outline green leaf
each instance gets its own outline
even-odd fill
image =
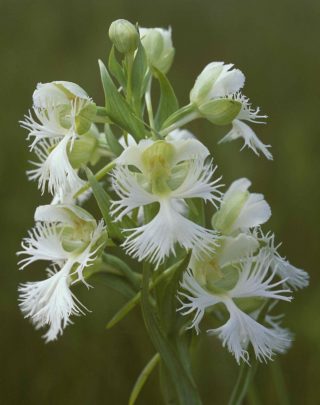
[[[100,72],[105,95],[106,110],[109,116],[113,122],[126,131],[134,136],[138,140],[144,138],[145,129],[143,124],[134,113],[132,109],[122,96],[118,91],[113,82],[103,62],[99,60]]]
[[[110,329],[123,319],[141,300],[141,290],[136,295],[121,308],[111,319],[106,326],[107,329]],[[154,281],[149,284],[149,291],[155,287],[162,281],[169,277],[171,273],[177,269],[181,265],[182,261],[178,261],[168,268],[162,272],[158,276]]]
[[[158,307],[159,309],[159,316],[161,324],[167,335],[174,334],[176,327],[177,317],[181,316],[177,312],[177,293],[179,286],[179,282],[182,274],[187,267],[190,260],[191,252],[180,262],[180,264],[172,274],[170,278],[166,279],[166,285],[164,288],[163,284],[159,289],[160,290]]]
[[[123,88],[125,87],[126,81],[124,72],[122,67],[117,60],[115,53],[115,49],[113,45],[109,55],[108,66],[111,73],[116,79]]]
[[[115,224],[110,215],[110,197],[103,188],[101,184],[97,181],[95,177],[90,170],[91,169],[86,168],[86,172],[89,183],[92,189],[94,195],[103,217],[106,224],[107,228],[109,234],[112,239],[121,240],[122,238],[121,232],[118,226]]]
[[[142,97],[144,93],[144,86],[145,78],[148,68],[147,58],[144,49],[140,41],[135,57],[132,68],[132,91],[135,105],[139,105]]]
[[[107,143],[110,148],[110,149],[114,154],[115,156],[119,156],[122,152],[124,149],[122,145],[120,144],[118,140],[113,133],[109,125],[105,125],[105,131],[106,139]]]
[[[124,298],[129,299],[133,296],[135,292],[132,287],[124,278],[124,277],[118,275],[105,272],[97,273],[99,272],[95,273],[90,277],[92,277],[98,281],[96,282],[101,282],[106,285],[110,288],[117,292],[121,294]]]
[[[148,263],[143,263],[143,273],[142,294],[141,301],[143,314],[146,327],[150,337],[156,349],[159,353],[170,376],[171,381],[174,381],[177,399],[177,403],[181,405],[190,404],[196,405],[201,404],[201,401],[196,387],[181,363],[177,352],[171,343],[166,337],[165,333],[161,327],[157,314],[150,301],[149,290],[150,266]]]
[[[160,130],[163,124],[167,119],[171,115],[178,110],[179,106],[178,101],[175,94],[173,89],[168,79],[163,73],[158,70],[154,69],[155,73],[155,76],[159,82],[160,88],[160,94],[161,92],[159,104],[155,118],[155,123],[156,129]]]
[[[157,352],[150,360],[141,372],[135,384],[131,393],[129,401],[129,405],[134,405],[146,381],[160,360],[160,356]]]
[[[107,253],[103,253],[102,258],[103,262],[111,266],[116,269],[120,270],[120,271],[137,290],[140,287],[141,277],[142,276],[137,273],[136,273],[132,270],[128,264],[118,257]]]

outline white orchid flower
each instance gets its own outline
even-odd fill
[[[262,252],[257,258],[249,257],[240,263],[237,269],[233,269],[237,276],[237,280],[234,286],[229,289],[207,285],[203,286],[197,279],[191,269],[185,272],[180,286],[184,289],[180,293],[182,305],[180,309],[183,315],[194,313],[194,317],[190,327],[194,327],[199,334],[199,325],[207,309],[215,308],[216,304],[223,304],[229,315],[227,322],[218,328],[208,330],[208,334],[215,334],[235,357],[238,363],[242,361],[249,362],[248,344],[252,345],[256,358],[262,362],[272,358],[273,354],[282,352],[287,349],[290,343],[290,335],[278,326],[260,324],[253,313],[247,313],[239,307],[238,299],[249,299],[253,298],[274,300],[291,301],[292,297],[288,295],[291,291],[281,286],[286,280],[273,281],[276,273],[271,267],[271,256]]]
[[[17,254],[25,256],[19,263],[21,269],[39,260],[50,262],[52,268],[48,272],[49,277],[45,280],[36,282],[30,282],[20,285],[19,290],[20,307],[25,316],[31,319],[37,329],[48,325],[48,331],[44,336],[47,341],[55,340],[69,322],[69,316],[82,314],[84,308],[70,290],[70,284],[81,281],[88,286],[83,274],[84,269],[94,263],[100,250],[106,241],[106,230],[102,221],[97,223],[91,215],[79,207],[71,205],[48,205],[38,207],[35,214],[36,226],[29,232],[29,236],[22,243],[23,250]]]
[[[186,218],[183,214],[186,199],[193,198],[199,198],[214,203],[220,199],[219,184],[220,179],[212,180],[212,176],[216,168],[213,168],[211,163],[206,164],[205,160],[208,155],[208,149],[198,141],[189,139],[178,141],[142,141],[137,145],[129,146],[119,157],[113,175],[113,187],[120,199],[113,203],[113,215],[119,220],[134,209],[156,203],[159,207],[158,211],[151,221],[134,229],[125,230],[130,233],[123,245],[127,252],[140,260],[148,259],[158,265],[171,253],[175,254],[175,244],[177,243],[185,249],[195,249],[194,254],[212,249],[216,240],[216,232],[208,230]],[[131,171],[133,165],[137,171]]]
[[[73,167],[70,161],[70,157],[76,140],[88,132],[92,125],[91,119],[96,107],[84,90],[74,83],[66,82],[54,82],[38,85],[33,96],[34,103],[33,112],[26,116],[24,121],[21,121],[21,126],[29,131],[27,139],[32,139],[30,149],[34,151],[40,161],[34,162],[35,168],[28,172],[29,178],[37,181],[43,194],[47,186],[49,192],[53,195],[67,193],[75,193],[84,183],[78,174],[78,170]]]

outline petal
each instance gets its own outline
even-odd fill
[[[53,261],[54,263],[58,263],[68,258],[69,256],[67,252],[62,247],[60,230],[55,225],[51,225],[38,223],[29,233],[28,237],[23,240],[22,245],[23,250],[16,253],[19,255],[26,255],[27,257],[19,261],[20,269],[24,269],[28,265],[36,261],[40,260]]]
[[[141,159],[142,154],[147,148],[153,144],[153,141],[149,139],[145,140],[140,141],[136,146],[136,144],[130,145],[126,148],[116,160],[115,162],[119,165],[132,165],[136,167],[142,172],[144,168]]]
[[[64,224],[73,225],[80,220],[87,222],[96,222],[93,216],[88,212],[82,208],[78,206],[70,204],[58,204],[54,205],[50,204],[48,205],[44,205],[37,207],[34,217],[35,221],[52,222],[59,222]]]
[[[243,138],[244,144],[241,150],[246,146],[250,148],[259,156],[259,151],[264,154],[267,159],[272,160],[272,155],[268,149],[272,146],[266,145],[261,142],[255,133],[248,125],[241,121],[237,119],[235,119],[232,124],[232,130],[220,140],[219,143],[228,142],[239,138]]]
[[[216,81],[212,89],[209,94],[209,99],[220,97],[224,97],[230,94],[232,94],[240,90],[244,86],[245,78],[244,74],[238,69],[232,69],[233,65],[231,64],[223,65],[223,69]]]
[[[197,256],[202,252],[211,251],[216,242],[217,237],[215,232],[204,228],[181,215],[179,211],[179,207],[176,207],[175,201],[162,199],[160,202],[160,209],[156,216],[148,223],[140,227],[127,231],[133,231],[125,241],[123,246],[129,254],[141,261],[147,258],[158,266],[167,257],[171,254],[175,254],[175,244],[177,243],[185,249],[195,249],[193,253]]]
[[[193,314],[193,319],[191,324],[189,328],[194,328],[198,334],[200,332],[199,325],[207,309],[220,302],[220,298],[209,293],[201,287],[192,274],[190,269],[183,274],[183,278],[180,284],[181,288],[186,292],[179,291],[178,293],[181,298],[180,301],[182,305],[179,309],[182,315],[186,315]]]
[[[55,272],[51,272],[51,276],[47,279],[42,281],[25,283],[19,286],[19,305],[26,318],[30,318],[37,329],[46,326],[50,327],[44,336],[46,342],[54,340],[63,333],[63,329],[70,323],[69,319],[71,315],[78,315],[83,314],[83,305],[74,297],[69,288],[69,273],[73,264],[73,261],[67,261],[60,271]]]
[[[264,361],[271,360],[274,354],[284,352],[290,343],[290,337],[278,329],[265,327],[239,309],[232,300],[228,299],[224,301],[230,315],[229,320],[222,326],[216,329],[208,330],[208,333],[218,335],[224,347],[226,346],[230,352],[234,355],[238,363],[242,360],[248,363],[249,361],[249,354],[247,350],[248,344],[251,343],[255,353],[256,358],[260,361]]]
[[[187,174],[183,182],[179,187],[172,191],[171,197],[176,198],[182,199],[191,198],[201,198],[214,204],[215,204],[215,201],[220,202],[222,193],[218,190],[222,187],[222,184],[218,184],[222,177],[212,180],[212,177],[217,167],[213,167],[212,164],[204,164],[203,161],[195,160],[190,162]]]
[[[239,262],[240,260],[252,255],[259,247],[259,243],[256,238],[250,235],[242,233],[235,237],[231,237],[227,236],[222,238],[222,249],[218,255],[219,265],[222,267],[228,265],[232,263]]]
[[[232,183],[229,188],[225,193],[223,197],[222,204],[227,204],[232,198],[238,194],[243,193],[247,191],[251,185],[251,181],[249,179],[245,178],[240,178]]]
[[[175,149],[175,154],[172,163],[173,166],[180,162],[188,160],[197,159],[204,161],[210,153],[209,151],[202,143],[195,139],[188,139],[186,140],[179,140],[169,141]]]
[[[183,140],[196,139],[195,135],[191,132],[185,129],[175,129],[167,135],[166,140],[169,141],[179,141]]]
[[[271,209],[268,203],[264,200],[264,196],[262,194],[250,193],[250,194],[243,206],[239,215],[235,222],[233,223],[231,232],[239,229],[246,229],[258,226],[268,221],[271,215]]]
[[[116,217],[116,221],[120,220],[122,217],[126,215],[134,209],[154,202],[158,200],[158,197],[151,194],[146,191],[138,182],[134,174],[126,167],[122,167],[120,166],[115,168],[112,174],[112,182],[114,190],[121,199],[117,201],[113,201],[112,206],[113,210],[111,215],[119,215]]]
[[[245,261],[241,262],[239,270],[239,277],[235,287],[227,294],[232,298],[259,297],[287,301],[292,301],[292,296],[288,296],[291,290],[283,288],[284,280],[281,280],[274,282],[275,273],[273,270],[270,275],[270,268],[272,260],[272,257],[264,252],[260,252],[258,256],[248,257]]]
[[[66,136],[56,145],[52,151],[47,151],[47,156],[45,156],[45,152],[43,151],[42,161],[35,163],[36,169],[28,171],[28,175],[31,180],[38,180],[38,184],[43,194],[47,185],[48,187],[48,191],[54,195],[55,193],[65,189],[71,192],[76,193],[85,183],[78,175],[76,170],[72,166],[68,158],[67,149],[69,143],[72,139],[72,135]],[[48,147],[47,143],[44,147]]]

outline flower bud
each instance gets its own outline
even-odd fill
[[[173,47],[171,35],[171,28],[167,29],[157,28],[139,28],[140,36],[142,44],[144,48],[150,65],[156,68],[163,73],[167,73],[171,66],[174,58],[175,50]]]
[[[139,37],[138,32],[136,28],[133,24],[128,21],[124,19],[118,19],[111,24],[109,30],[109,35],[110,39],[118,51],[125,54],[128,53],[133,53],[137,49],[139,41]]]
[[[245,79],[244,73],[237,69],[233,69],[233,64],[225,64],[222,62],[212,62],[205,67],[198,77],[190,93],[190,101],[198,106],[198,107],[207,102],[216,98],[225,97],[238,91],[243,87]]]

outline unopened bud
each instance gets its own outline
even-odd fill
[[[139,41],[139,37],[138,32],[136,28],[133,24],[128,21],[124,19],[118,19],[111,24],[109,30],[109,35],[110,39],[118,51],[125,54],[128,53],[133,53],[137,49]]]

